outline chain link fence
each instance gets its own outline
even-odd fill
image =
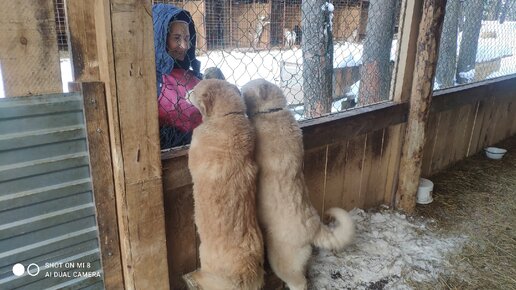
[[[65,0],[54,0],[55,7],[54,12],[56,24],[56,30],[58,45],[58,49],[62,52],[68,52],[67,27],[67,22],[65,8]]]
[[[190,130],[200,121],[195,109],[188,102],[181,106],[177,104],[177,100],[183,98],[183,92],[187,89],[184,82],[195,81],[205,75],[222,75],[230,82],[240,87],[252,79],[264,78],[280,86],[286,95],[289,107],[300,121],[388,100],[391,95],[392,72],[397,53],[397,37],[401,0],[233,0],[166,0],[152,2],[172,4],[189,11],[196,30],[195,57],[200,61],[199,74],[191,76],[173,86],[166,86],[166,90],[177,90],[178,98],[170,99],[167,107],[160,106],[163,112],[160,116],[164,139],[164,144],[167,148],[188,143]],[[440,45],[440,50],[434,88],[441,89],[516,73],[516,67],[516,0],[448,0]],[[66,32],[65,0],[54,0],[57,39],[61,57],[61,68],[64,91],[67,82],[72,80]],[[185,136],[177,139],[178,134]]]
[[[190,13],[196,31],[195,56],[200,63],[199,73],[190,74],[186,73],[175,83],[168,83],[162,87],[173,93],[173,98],[165,96],[166,101],[160,102],[160,123],[163,149],[189,143],[191,130],[200,122],[198,111],[186,101],[182,102],[184,94],[203,77],[222,77],[240,87],[252,79],[264,78],[283,88],[289,107],[299,121],[389,100],[391,94],[392,70],[397,57],[398,39],[398,28],[401,0],[239,0],[163,0],[152,4],[171,4],[184,9]],[[433,89],[441,89],[516,73],[516,58],[513,54],[516,43],[516,0],[448,0],[440,45],[439,60]],[[63,57],[67,56],[66,24],[64,0],[56,0],[56,24],[59,48]],[[62,70],[66,73],[66,59],[62,60]],[[163,93],[158,91],[158,100]]]
[[[434,85],[434,89],[443,89],[469,83],[472,83],[516,73],[516,1],[512,0],[448,0],[439,51],[438,63]]]
[[[345,0],[333,1],[311,0],[260,0],[186,1],[154,1],[154,4],[162,3],[171,4],[189,11],[196,28],[196,57],[200,62],[200,74],[217,68],[228,81],[240,87],[252,79],[263,78],[276,84],[283,89],[290,108],[298,120],[308,119],[388,100],[390,96],[393,64],[397,56],[397,34],[401,0]],[[188,114],[188,108],[178,104],[174,96],[169,101],[176,105],[159,105],[162,111],[167,112],[169,121],[163,115],[162,137],[166,147],[189,143],[189,134],[183,134],[179,140],[169,141],[180,132],[184,132],[191,125],[181,126],[189,120],[183,120],[178,112]],[[179,90],[173,86],[165,86],[170,89],[175,89],[180,94]]]

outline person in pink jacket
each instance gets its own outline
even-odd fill
[[[154,40],[155,46],[156,69],[160,132],[162,149],[190,143],[192,130],[202,122],[201,114],[186,98],[187,92],[192,89],[201,80],[200,63],[195,56],[196,33],[194,23],[189,12],[169,4],[155,4],[153,8]]]

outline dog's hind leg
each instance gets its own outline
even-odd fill
[[[279,278],[286,282],[290,290],[307,290],[306,270],[306,266],[312,250],[311,245],[306,245],[301,247],[279,242],[270,243],[268,245],[268,259],[272,269]]]
[[[229,290],[236,289],[235,285],[230,281],[223,277],[201,270],[199,270],[183,275],[183,279],[184,279],[187,285],[189,290]]]

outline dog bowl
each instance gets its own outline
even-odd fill
[[[418,186],[417,197],[416,202],[419,204],[428,204],[432,202],[433,201],[432,194],[434,185],[432,181],[429,180],[424,178],[420,178],[419,187]]]
[[[488,147],[484,149],[487,157],[491,159],[495,159],[497,160],[502,158],[507,151],[508,150],[500,148],[494,147]]]

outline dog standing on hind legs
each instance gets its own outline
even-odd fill
[[[256,214],[256,177],[258,169],[254,159],[255,133],[245,113],[245,105],[237,87],[221,80],[212,79],[201,81],[190,94],[190,99],[203,115],[203,121],[193,132],[188,164],[192,177],[194,202],[195,220],[200,240],[199,253],[201,265],[200,270],[182,276],[190,289],[225,290],[259,290],[263,284],[263,241]]]
[[[345,210],[338,208],[331,208],[325,213],[335,219],[336,227],[332,228],[322,223],[317,211],[311,205],[303,173],[303,157],[304,153],[301,130],[293,115],[286,107],[286,100],[280,88],[264,79],[252,80],[241,88],[247,108],[247,113],[256,130],[256,144],[255,155],[259,170],[257,191],[258,219],[263,232],[268,261],[276,275],[287,283],[290,290],[307,290],[306,267],[312,251],[312,245],[331,250],[341,250],[352,241],[354,234],[354,225],[349,215]]]

